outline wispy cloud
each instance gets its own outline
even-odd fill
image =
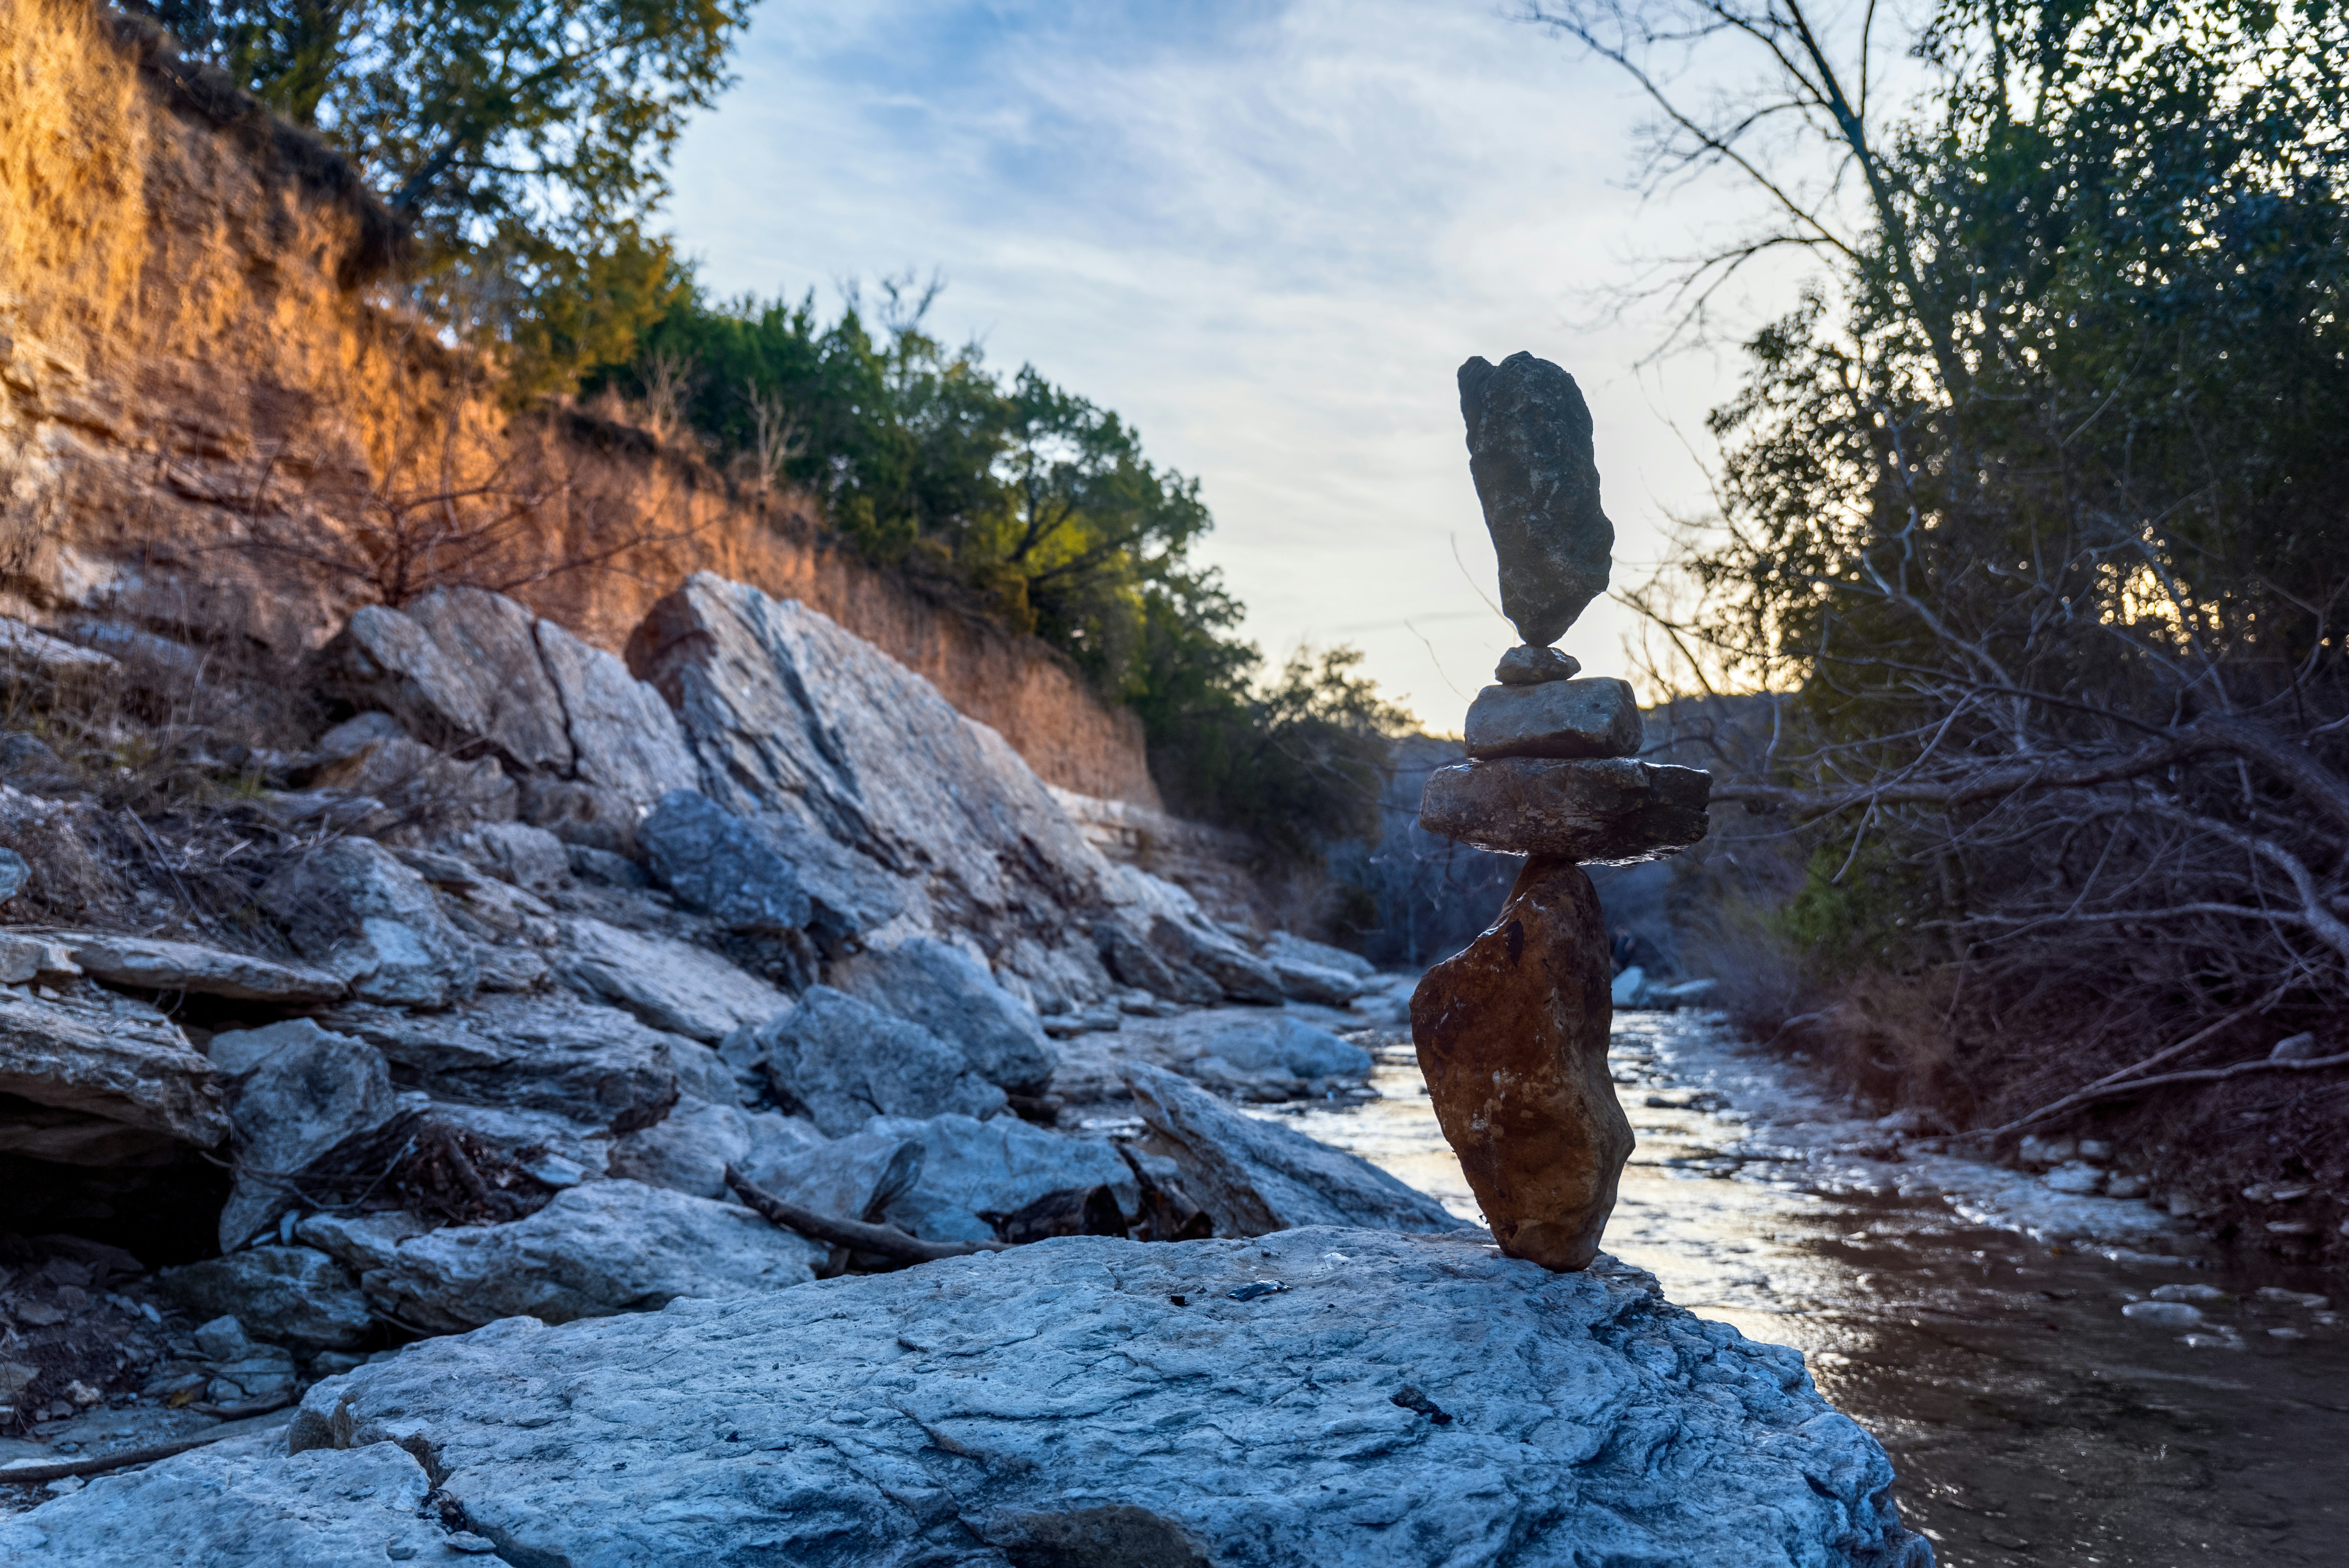
[[[1486,607],[1494,568],[1467,477],[1452,374],[1463,357],[1532,348],[1572,370],[1594,406],[1609,511],[1619,526],[1619,580],[1657,555],[1665,514],[1703,510],[1705,483],[1688,442],[1734,367],[1701,358],[1633,374],[1661,333],[1653,317],[1607,310],[1649,254],[1684,244],[1692,222],[1643,206],[1623,185],[1636,108],[1610,77],[1483,0],[1297,0],[1290,4],[988,4],[902,0],[831,8],[772,0],[758,12],[736,90],[689,133],[679,157],[676,227],[718,288],[786,293],[912,266],[948,276],[934,325],[982,339],[999,362],[1036,366],[1134,420],[1154,457],[1201,478],[1220,525],[1206,551],[1251,609],[1247,630],[1276,657],[1300,640],[1356,642],[1375,676],[1437,729],[1458,725],[1456,687],[1473,690],[1511,634]],[[1620,667],[1620,613],[1596,607],[1567,644],[1597,672]]]

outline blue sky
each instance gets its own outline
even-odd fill
[[[1154,459],[1200,478],[1218,526],[1204,550],[1251,611],[1246,629],[1276,659],[1300,642],[1357,644],[1381,684],[1435,730],[1456,730],[1464,706],[1513,636],[1492,608],[1494,564],[1466,471],[1453,375],[1461,359],[1530,348],[1572,371],[1594,407],[1606,505],[1619,530],[1618,583],[1645,573],[1667,519],[1707,511],[1702,417],[1734,383],[1734,356],[1691,355],[1635,370],[1663,332],[1655,308],[1613,309],[1627,286],[1736,208],[1726,192],[1645,203],[1630,187],[1639,108],[1608,73],[1485,0],[1259,0],[1225,4],[989,4],[893,0],[843,6],[764,0],[740,56],[740,84],[689,129],[678,153],[673,228],[719,291],[803,294],[836,306],[838,283],[916,269],[947,278],[931,325],[954,338],[976,335],[1006,369],[1025,362],[1133,420]],[[1561,644],[1593,673],[1626,673],[1626,613],[1597,605]]]

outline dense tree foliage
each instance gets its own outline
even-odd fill
[[[885,281],[868,324],[861,298],[827,322],[812,301],[709,300],[682,283],[680,300],[642,335],[640,353],[588,378],[587,394],[615,393],[641,416],[690,438],[754,486],[785,481],[823,498],[831,521],[871,560],[968,594],[1012,631],[1035,634],[1072,658],[1108,700],[1132,705],[1143,719],[1162,789],[1174,810],[1247,830],[1282,858],[1309,858],[1333,838],[1377,831],[1376,802],[1388,736],[1404,722],[1354,670],[1360,656],[1346,649],[1293,657],[1266,687],[1260,651],[1231,635],[1241,609],[1190,551],[1212,523],[1195,480],[1153,465],[1130,424],[1026,366],[1009,377],[990,368],[978,346],[949,346],[925,325],[937,286]]]
[[[419,242],[411,284],[436,315],[511,344],[516,396],[565,387],[581,368],[629,354],[634,332],[666,308],[670,251],[644,226],[667,189],[667,161],[690,111],[709,105],[728,82],[727,58],[750,3],[747,0],[155,0],[149,7],[191,56],[211,60],[271,108],[346,152]]]

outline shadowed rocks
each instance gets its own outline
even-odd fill
[[[1457,372],[1474,480],[1498,560],[1502,607],[1526,644],[1540,648],[1555,643],[1608,583],[1615,532],[1600,506],[1591,416],[1572,377],[1554,364],[1520,351],[1496,366],[1473,356]]]
[[[1557,1271],[1583,1270],[1596,1255],[1634,1139],[1608,1075],[1607,1050],[1611,1015],[1609,946],[1596,893],[1582,869],[1567,860],[1530,859],[1493,926],[1461,954],[1428,972],[1413,997],[1412,1020],[1418,1057],[1436,1114],[1502,1250]]]
[[[1501,684],[1482,688],[1470,707],[1464,727],[1465,745],[1470,758],[1524,757],[1567,758],[1630,757],[1638,752],[1644,734],[1635,696],[1627,683],[1611,677],[1521,685]]]

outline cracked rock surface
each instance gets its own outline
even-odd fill
[[[1819,1398],[1794,1351],[1759,1345],[1665,1303],[1652,1277],[1616,1264],[1570,1277],[1497,1256],[1482,1240],[1313,1228],[1258,1239],[1148,1245],[1083,1237],[729,1302],[680,1301],[659,1314],[549,1327],[522,1319],[423,1345],[311,1389],[279,1454],[188,1457],[95,1484],[0,1528],[0,1555],[26,1565],[155,1561],[153,1542],[202,1542],[208,1563],[359,1562],[437,1528],[476,1534],[510,1563],[851,1565],[1056,1563],[1383,1565],[1666,1563],[1683,1568],[1920,1564],[1930,1560],[1882,1501],[1892,1473],[1876,1442]]]

